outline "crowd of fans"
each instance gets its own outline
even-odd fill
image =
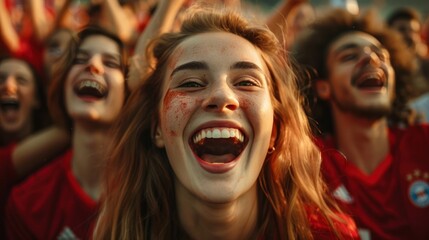
[[[267,12],[251,1],[226,0],[0,0],[0,239],[376,239],[429,239],[429,97],[429,17],[414,7],[398,7],[380,18],[380,9],[355,5],[315,7],[309,0],[283,0]]]

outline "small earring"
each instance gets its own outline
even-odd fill
[[[268,150],[268,154],[272,154],[275,150],[275,149],[274,145],[272,148],[271,146]]]

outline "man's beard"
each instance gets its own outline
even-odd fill
[[[342,112],[346,112],[363,118],[372,119],[376,120],[381,118],[386,117],[391,113],[392,109],[391,104],[389,105],[382,104],[367,106],[359,106],[353,103],[351,103],[347,101],[339,101],[335,94],[332,94],[334,103]]]

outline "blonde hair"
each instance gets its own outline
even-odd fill
[[[118,122],[106,164],[105,181],[105,194],[100,216],[95,231],[94,239],[175,239],[186,236],[178,221],[174,191],[174,174],[170,166],[164,149],[156,148],[153,139],[153,130],[158,123],[157,118],[162,96],[162,85],[169,58],[178,45],[185,39],[204,32],[226,32],[238,35],[256,46],[269,69],[269,85],[274,111],[274,123],[277,128],[276,150],[271,154],[267,154],[265,163],[258,179],[259,185],[258,189],[259,207],[258,234],[268,239],[313,239],[307,215],[309,208],[316,209],[327,222],[334,216],[326,200],[325,188],[320,175],[321,156],[311,137],[306,116],[300,105],[298,93],[296,89],[296,79],[290,63],[285,60],[282,47],[271,32],[265,28],[251,25],[237,14],[230,12],[221,13],[213,11],[193,10],[184,21],[180,31],[163,35],[154,41],[150,49],[156,63],[154,69],[142,81],[141,87],[132,93]]]

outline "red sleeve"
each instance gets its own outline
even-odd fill
[[[4,239],[5,237],[4,220],[3,215],[4,217],[4,209],[6,204],[7,198],[11,189],[17,178],[16,175],[15,169],[12,162],[12,153],[15,147],[15,144],[11,144],[3,148],[0,148],[0,239]]]
[[[17,174],[12,162],[12,153],[15,147],[15,144],[12,144],[0,149],[0,197],[1,195],[0,203],[4,202],[8,193],[13,185],[17,179]]]

